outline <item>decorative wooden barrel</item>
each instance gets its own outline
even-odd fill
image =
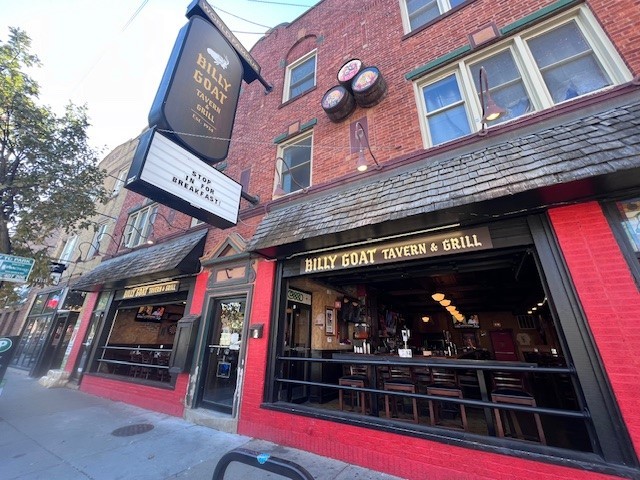
[[[352,94],[342,85],[337,85],[328,90],[324,95],[321,102],[322,107],[331,121],[338,122],[348,116],[355,109],[355,101]]]
[[[337,77],[338,82],[348,90],[351,91],[351,85],[354,78],[357,74],[365,68],[361,60],[357,59],[352,59],[347,62],[340,68],[338,72]]]
[[[374,67],[367,67],[357,74],[352,81],[352,88],[355,101],[359,106],[367,108],[378,104],[383,98],[387,90],[387,86],[378,68]]]

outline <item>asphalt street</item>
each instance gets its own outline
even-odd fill
[[[90,395],[71,388],[46,388],[20,370],[9,368],[5,376],[5,384],[0,394],[0,479],[46,480],[185,479],[211,479],[216,466],[223,455],[235,449],[244,449],[260,455],[264,465],[291,462],[294,468],[303,469],[315,480],[393,480],[398,478],[313,454],[240,435],[226,433],[190,423],[178,418]],[[261,470],[257,459],[248,465],[237,461],[231,462],[223,478],[251,480],[292,478]],[[247,452],[243,457],[253,458]]]

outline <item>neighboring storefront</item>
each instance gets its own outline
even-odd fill
[[[331,455],[404,477],[431,470],[442,476],[487,474],[505,452],[513,468],[541,469],[552,478],[591,478],[592,471],[623,476],[637,476],[637,458],[633,446],[639,437],[633,422],[635,398],[616,369],[630,353],[609,335],[628,336],[618,315],[638,315],[636,299],[619,309],[620,293],[638,299],[633,273],[637,270],[635,218],[639,173],[634,163],[613,172],[601,156],[626,164],[633,140],[598,155],[580,154],[580,165],[567,163],[553,174],[556,159],[601,141],[600,124],[615,138],[629,126],[623,118],[640,107],[617,99],[608,108],[584,117],[570,116],[518,138],[499,137],[479,151],[456,156],[450,152],[427,159],[425,163],[348,190],[306,201],[303,217],[297,205],[271,211],[261,223],[248,249],[278,260],[276,265],[260,261],[253,305],[271,299],[267,286],[274,284],[275,298],[271,312],[254,312],[252,322],[269,321],[268,343],[251,340],[247,363],[267,361],[266,371],[246,371],[252,384],[265,386],[244,396],[239,432],[325,454],[331,453],[315,439],[328,436],[334,439]],[[446,193],[434,187],[439,172],[447,172],[447,192],[469,192],[465,195]],[[480,170],[499,171],[504,185],[492,174],[483,182]],[[403,370],[409,375],[394,385],[393,370]],[[511,177],[524,170],[528,173],[515,184]],[[515,146],[531,155],[512,155]],[[454,375],[448,380],[439,380],[442,371]],[[330,228],[322,219],[333,214]],[[604,311],[616,318],[603,322]],[[368,374],[353,369],[365,365]],[[562,140],[571,131],[571,144]],[[562,149],[548,149],[556,141]]]
[[[168,241],[105,261],[74,284],[74,289],[92,291],[93,309],[79,335],[82,339],[69,359],[73,364],[73,376],[81,380],[80,387],[83,391],[135,404],[174,415],[182,416],[189,368],[187,355],[191,355],[199,317],[189,314],[200,265],[206,231],[199,230]]]
[[[70,291],[68,287],[57,287],[47,288],[36,294],[34,301],[29,311],[21,337],[12,360],[11,366],[28,371],[30,376],[37,377],[45,375],[49,369],[58,369],[62,367],[66,358],[67,348],[71,340],[84,300],[84,293]]]

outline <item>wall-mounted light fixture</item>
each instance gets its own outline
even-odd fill
[[[278,164],[279,162],[290,175],[291,181],[301,189],[303,193],[307,193],[309,187],[305,187],[296,180],[290,167],[285,161],[283,157],[276,157],[276,171],[278,175],[278,182],[273,192],[273,196],[282,196],[293,192],[288,192],[284,190],[283,185],[283,168],[278,169]]]
[[[502,115],[506,113],[506,111],[495,103],[489,93],[488,75],[484,67],[480,67],[479,74],[480,96],[482,111],[482,128],[481,132],[486,133],[485,127],[487,122],[497,120]]]
[[[365,172],[368,168],[368,163],[364,151],[364,147],[363,138],[366,142],[366,147],[375,163],[378,170],[382,168],[375,157],[370,147],[367,135],[361,123],[356,121],[355,129],[356,127],[355,133],[359,143],[358,158],[356,165],[356,169],[360,172]]]

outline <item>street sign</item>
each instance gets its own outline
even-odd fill
[[[35,263],[34,259],[3,254],[0,254],[0,281],[5,281],[23,283],[27,282],[29,276]]]
[[[0,392],[1,394],[3,379],[4,375],[15,351],[20,338],[19,336],[8,336],[6,337],[0,337]]]

